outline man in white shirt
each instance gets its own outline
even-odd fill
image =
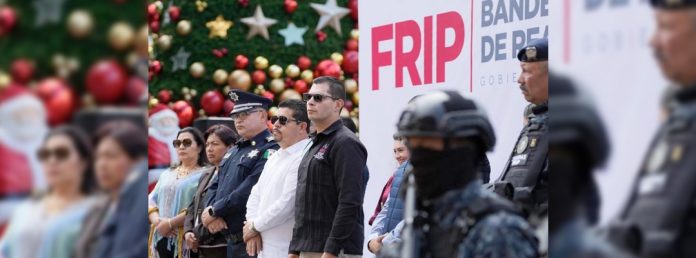
[[[309,129],[309,120],[304,102],[299,100],[287,100],[279,104],[278,116],[272,116],[273,128],[273,135],[281,148],[270,156],[257,183],[252,189],[247,204],[246,223],[243,230],[244,240],[247,244],[247,252],[251,257],[258,254],[258,258],[271,257],[287,257],[289,246],[292,236],[294,221],[295,196],[298,176],[298,168],[306,148],[310,142],[308,137]]]

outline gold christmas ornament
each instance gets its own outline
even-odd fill
[[[151,48],[148,43],[148,34],[149,28],[145,25],[143,25],[138,31],[135,37],[134,47],[138,54],[142,56],[143,58],[147,57],[149,53],[149,49]]]
[[[228,78],[228,85],[233,89],[239,89],[244,91],[248,91],[248,90],[251,85],[251,77],[248,71],[241,69],[237,69],[232,72]]]
[[[148,102],[150,108],[151,107],[152,107],[158,104],[159,102],[160,101],[156,98],[152,97],[151,96]]]
[[[225,19],[222,15],[218,15],[216,19],[206,22],[206,26],[209,30],[209,38],[217,37],[222,38],[227,38],[227,32],[229,28],[233,26],[233,22]]]
[[[191,75],[195,78],[199,78],[203,76],[205,72],[205,66],[200,62],[196,62],[192,63],[189,70]]]
[[[278,78],[282,75],[283,71],[283,70],[280,66],[276,65],[271,65],[269,68],[269,74],[271,78]]]
[[[94,22],[92,17],[90,13],[84,10],[79,9],[72,12],[70,14],[67,21],[67,25],[68,31],[70,35],[76,38],[84,38],[90,34],[94,26]]]
[[[223,85],[227,83],[227,79],[229,75],[228,72],[222,69],[218,69],[214,72],[213,77],[213,79],[215,83],[219,85]]]
[[[188,87],[184,87],[181,89],[181,93],[184,95],[190,94],[190,89]]]
[[[94,108],[97,106],[93,96],[91,94],[87,93],[83,95],[82,100],[83,107],[90,109]]]
[[[278,107],[271,107],[268,112],[270,116],[277,116],[279,111]]]
[[[11,81],[9,74],[3,71],[0,71],[0,90],[1,90],[5,88],[10,84],[10,79]]]
[[[358,84],[356,80],[352,79],[346,79],[344,82],[345,87],[348,94],[353,94],[357,92],[358,92]]]
[[[164,7],[162,2],[158,0],[159,1],[155,1],[154,3],[158,12],[161,12],[162,11]]]
[[[225,85],[227,86],[224,86],[222,92],[224,96],[227,96],[232,89],[231,88],[229,85]]]
[[[312,77],[314,76],[312,71],[308,69],[302,72],[300,76],[302,80],[303,80],[309,84],[311,84],[314,78]]]
[[[351,38],[357,40],[359,40],[359,33],[358,29],[352,29],[350,33]]]
[[[300,71],[299,67],[293,64],[291,64],[287,66],[285,72],[288,77],[293,78],[293,79],[298,77],[300,75]]]
[[[344,58],[342,54],[337,52],[333,52],[330,57],[336,64],[341,65],[343,61]]]
[[[134,31],[132,27],[128,24],[124,22],[118,22],[111,26],[108,36],[109,42],[111,46],[115,49],[119,51],[125,50],[126,48],[130,47],[133,41],[134,37]]]
[[[352,98],[354,106],[360,105],[359,104],[359,92],[355,92],[352,96]]]
[[[184,95],[184,100],[189,101],[191,101],[192,97],[190,94],[186,94],[188,95]]]
[[[260,57],[255,58],[254,63],[256,69],[259,70],[263,70],[267,68],[269,64],[269,60],[262,56],[258,56]]]
[[[191,89],[190,91],[190,95],[193,97],[197,96],[197,90],[195,89]]]
[[[301,100],[302,98],[300,94],[296,91],[293,89],[287,89],[281,94],[280,99],[282,101],[288,100],[290,99]]]
[[[177,25],[176,30],[178,34],[182,36],[186,36],[190,34],[191,30],[191,22],[187,20],[182,20],[177,23]]]
[[[160,50],[166,51],[171,48],[172,42],[172,36],[168,35],[161,35],[157,40],[157,44]]]
[[[347,118],[351,117],[350,116],[350,114],[348,110],[344,107],[344,109],[343,107],[340,113],[340,117]]]
[[[195,3],[198,12],[203,12],[207,7],[207,2],[203,0],[197,0]]]
[[[282,93],[285,89],[285,82],[281,79],[277,78],[272,80],[271,81],[269,85],[270,85],[270,90],[275,93],[278,94]]]

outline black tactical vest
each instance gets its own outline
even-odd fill
[[[546,104],[533,107],[534,115],[530,116],[529,121],[522,130],[519,136],[502,174],[498,180],[499,183],[508,183],[513,187],[511,196],[506,196],[522,206],[526,212],[531,213],[539,214],[546,210],[548,206],[548,128],[547,124],[548,116],[548,108]]]
[[[642,257],[696,257],[696,87],[677,93],[677,103],[674,107],[668,121],[662,125],[657,135],[653,141],[636,180],[629,202],[622,214],[622,220],[624,224],[638,227],[642,242],[639,252]]]

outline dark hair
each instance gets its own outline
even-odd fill
[[[310,121],[307,113],[306,104],[304,101],[291,99],[280,102],[278,106],[280,108],[287,108],[293,111],[293,119],[297,120],[297,122],[304,122],[307,124],[306,128],[306,132],[309,133]]]
[[[323,76],[316,78],[313,80],[313,84],[318,84],[327,83],[329,87],[329,94],[333,97],[339,99],[345,100],[346,98],[346,94],[345,87],[342,81],[341,81],[334,77],[326,76]]]
[[[57,136],[67,136],[74,146],[80,158],[86,162],[86,167],[82,175],[82,181],[80,187],[80,192],[84,194],[89,194],[95,189],[96,181],[92,172],[92,157],[93,149],[88,135],[80,128],[72,125],[63,125],[51,130],[46,136],[42,145],[45,145],[50,138]]]
[[[199,155],[198,154],[197,164],[202,167],[206,165],[207,163],[207,157],[205,153],[205,144],[204,140],[203,135],[199,130],[193,127],[188,127],[181,129],[177,134],[177,138],[183,133],[190,133],[193,137],[193,138],[196,143],[200,148]]]
[[[393,140],[396,141],[404,141],[405,139],[406,138],[397,134],[394,134],[393,136]]]
[[[351,118],[347,117],[341,117],[341,120],[344,126],[354,133],[357,133],[357,127],[353,120]]]
[[[204,137],[206,140],[213,134],[214,134],[220,138],[225,146],[228,147],[232,145],[236,142],[238,138],[236,134],[232,129],[227,126],[219,124],[212,126],[206,130]]]
[[[105,138],[113,138],[127,154],[131,160],[136,160],[139,158],[147,156],[148,152],[148,144],[145,132],[139,127],[128,120],[114,120],[116,121],[111,121],[99,127],[99,128],[94,139],[95,146],[98,146]]]

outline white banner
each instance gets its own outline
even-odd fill
[[[553,69],[569,74],[593,97],[606,124],[611,142],[611,156],[607,165],[596,177],[600,188],[602,201],[601,222],[605,223],[614,218],[623,207],[650,142],[659,125],[659,102],[662,93],[668,84],[663,78],[655,61],[649,44],[655,25],[652,11],[647,0],[564,0],[555,2],[552,8],[552,38],[557,39],[550,56]]]
[[[393,157],[392,148],[396,122],[400,113],[412,97],[434,90],[457,90],[467,97],[474,99],[486,109],[496,133],[497,143],[494,151],[488,154],[491,165],[491,180],[496,179],[500,174],[513,147],[523,123],[523,110],[527,103],[520,92],[517,81],[520,70],[516,54],[529,40],[548,36],[550,0],[433,0],[429,1],[411,0],[381,0],[377,1],[361,1],[359,5],[360,51],[360,137],[368,152],[368,163],[370,178],[364,204],[366,223],[374,210],[384,184],[397,167]],[[366,237],[370,227],[366,225]]]

